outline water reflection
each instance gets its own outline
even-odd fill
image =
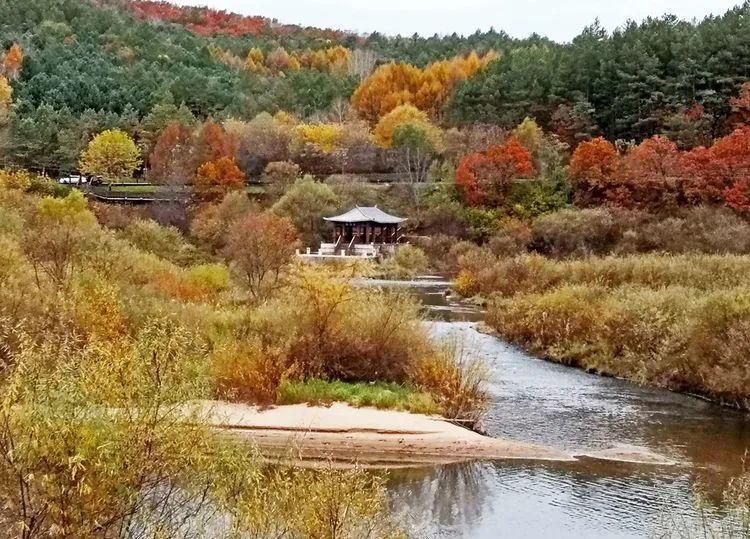
[[[391,489],[393,509],[399,521],[405,524],[415,536],[492,538],[501,537],[639,537],[660,535],[677,521],[686,527],[696,523],[700,515],[695,511],[688,476],[661,470],[643,471],[627,465],[603,466],[599,462],[557,465],[472,463],[401,473],[393,472]]]
[[[392,503],[397,516],[419,537],[629,537],[662,536],[677,524],[685,528],[700,527],[701,518],[720,519],[719,512],[700,514],[695,507],[694,485],[699,482],[712,498],[717,500],[729,477],[741,471],[743,454],[750,445],[750,423],[746,415],[678,394],[593,375],[533,358],[505,342],[477,331],[474,322],[482,318],[480,310],[451,300],[442,284],[413,287],[433,321],[429,326],[436,338],[462,341],[463,348],[483,357],[492,368],[493,379],[489,389],[493,399],[484,428],[491,434],[563,449],[580,454],[622,445],[641,447],[679,460],[681,467],[657,467],[589,460],[565,465],[502,463],[482,463],[394,473],[391,483]]]

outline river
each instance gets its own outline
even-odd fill
[[[549,538],[614,538],[694,536],[707,525],[714,528],[725,525],[719,497],[729,477],[742,471],[742,458],[750,443],[750,421],[746,415],[693,398],[600,376],[537,359],[499,339],[476,331],[476,324],[483,317],[477,309],[450,302],[444,294],[448,284],[430,281],[410,286],[421,299],[431,319],[430,330],[437,339],[457,339],[469,353],[482,356],[492,370],[491,404],[484,426],[488,434],[563,449],[578,454],[619,446],[645,448],[680,461],[679,466],[651,466],[587,459],[565,464],[530,462],[487,462],[390,472],[390,500],[397,519],[417,537],[462,537],[479,539],[505,537]],[[698,510],[695,484],[700,484],[710,503]]]

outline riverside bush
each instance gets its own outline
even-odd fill
[[[544,291],[560,285],[596,285],[611,287],[632,284],[655,288],[672,285],[679,285],[706,291],[750,284],[750,257],[735,255],[716,255],[694,254],[670,255],[645,254],[639,255],[596,257],[559,261],[532,254],[511,258],[502,258],[481,263],[465,258],[459,261],[462,271],[471,276],[474,294],[488,295],[495,294],[506,296]]]
[[[698,393],[724,403],[743,408],[750,408],[750,368],[747,332],[750,327],[750,288],[746,286],[707,291],[675,285],[650,288],[640,285],[622,285],[614,288],[590,285],[566,285],[539,292],[495,299],[488,310],[487,323],[506,338],[555,361],[575,365],[599,373],[613,375],[685,392]]]
[[[725,208],[699,206],[694,208],[681,209],[671,214],[659,215],[638,211],[602,207],[582,210],[567,209],[541,216],[533,220],[531,226],[533,235],[531,243],[533,250],[552,257],[564,257],[587,256],[592,254],[665,252],[674,253],[750,254],[750,223]]]

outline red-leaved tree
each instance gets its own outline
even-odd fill
[[[576,199],[585,204],[599,202],[605,197],[606,191],[616,181],[621,169],[621,159],[613,144],[602,137],[598,137],[591,140],[580,143],[572,155],[568,169],[575,191]]]
[[[491,146],[487,151],[468,154],[461,161],[456,172],[456,183],[465,202],[470,205],[500,205],[504,203],[508,195],[509,188],[514,180],[529,177],[534,174],[534,169],[529,151],[512,136],[505,144]]]
[[[606,199],[617,205],[630,208],[659,209],[679,203],[681,190],[680,185],[682,171],[680,155],[677,145],[666,137],[657,135],[643,141],[624,157],[622,170],[614,177],[617,188],[609,190]]]
[[[682,164],[686,178],[685,189],[685,196],[692,202],[704,202],[715,203],[723,201],[726,190],[731,187],[738,181],[750,177],[750,126],[737,129],[727,136],[717,140],[711,148],[699,147],[685,154],[682,160]]]

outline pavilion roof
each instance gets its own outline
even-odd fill
[[[398,224],[406,221],[406,219],[388,214],[375,206],[371,207],[364,207],[357,206],[343,214],[337,216],[324,218],[325,221],[340,223],[356,223],[371,222],[379,224]]]

